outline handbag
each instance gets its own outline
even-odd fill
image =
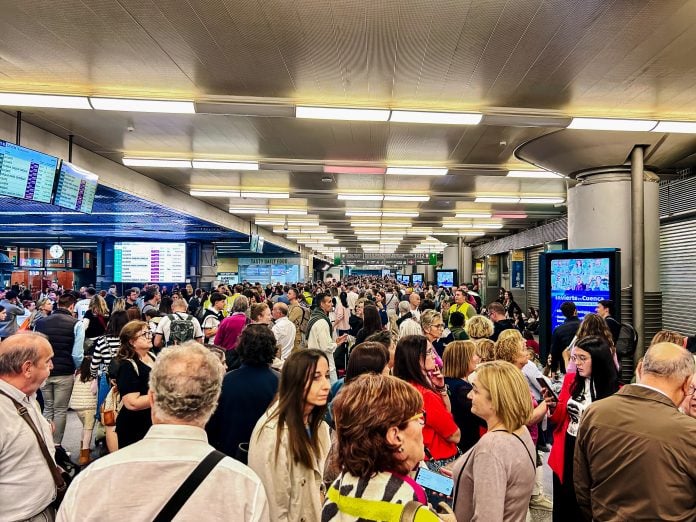
[[[120,409],[120,396],[116,387],[117,386],[112,386],[100,407],[100,422],[105,426],[116,426],[116,418],[118,414],[118,410]]]
[[[49,452],[45,442],[31,418],[26,407],[17,401],[12,397],[0,389],[0,394],[6,396],[11,400],[21,418],[29,425],[35,436],[42,454],[49,468],[56,487],[56,498],[52,505],[57,509],[64,497],[68,487],[68,484]]]

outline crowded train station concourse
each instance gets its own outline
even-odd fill
[[[696,168],[695,0],[614,2],[554,0],[317,1],[22,0],[2,4],[0,20],[0,522],[213,520],[306,522],[401,521],[696,521]]]

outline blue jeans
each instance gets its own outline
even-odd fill
[[[41,388],[44,399],[44,410],[43,414],[46,419],[54,423],[55,429],[53,436],[54,445],[61,445],[66,424],[68,406],[70,401],[74,380],[73,375],[63,375],[61,376],[50,376]]]

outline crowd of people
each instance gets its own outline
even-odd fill
[[[633,384],[621,378],[617,341],[621,324],[611,317],[612,302],[599,302],[596,313],[579,318],[572,302],[560,306],[567,321],[552,334],[549,364],[543,364],[535,334],[539,315],[533,308],[524,313],[508,290],[485,306],[473,284],[454,288],[410,288],[390,278],[350,277],[343,280],[289,285],[219,285],[209,292],[190,287],[147,285],[126,290],[83,288],[76,292],[53,287],[36,296],[18,287],[0,292],[0,520],[137,520],[210,519],[296,521],[526,520],[532,510],[550,511],[554,520],[696,520],[696,475],[691,464],[696,454],[696,369],[688,338],[674,331],[659,331],[637,367]],[[82,425],[81,451],[71,475],[65,467],[73,461],[62,447],[69,408],[75,411]],[[541,478],[542,457],[549,449],[554,493],[544,491]]]

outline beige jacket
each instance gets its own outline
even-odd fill
[[[260,478],[265,488],[268,499],[271,519],[275,522],[313,522],[321,520],[321,511],[324,498],[324,488],[322,480],[326,458],[331,444],[328,424],[322,422],[319,427],[320,452],[311,470],[293,460],[288,450],[287,430],[283,430],[283,434],[277,457],[275,452],[276,436],[278,427],[276,418],[265,424],[270,414],[276,409],[273,405],[258,421],[251,436],[248,460],[248,464]]]

